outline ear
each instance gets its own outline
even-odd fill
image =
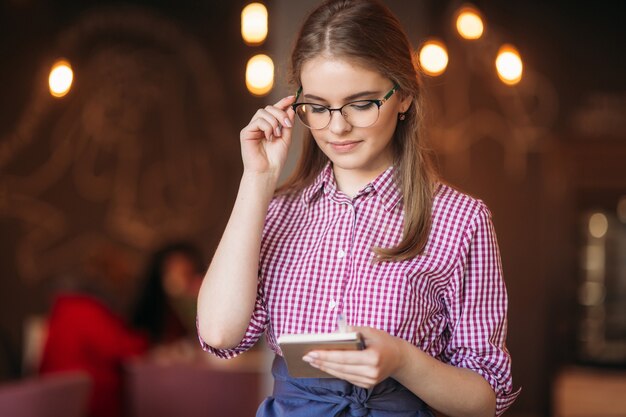
[[[413,97],[409,95],[403,95],[400,100],[399,108],[401,113],[406,113],[410,107],[413,101]]]

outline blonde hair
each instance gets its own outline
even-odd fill
[[[378,261],[390,261],[410,259],[422,253],[427,242],[431,224],[431,215],[436,177],[430,157],[421,140],[421,105],[420,82],[409,41],[398,20],[385,5],[375,0],[328,0],[311,12],[305,21],[296,40],[291,57],[290,82],[300,86],[300,73],[303,65],[306,61],[323,54],[350,60],[378,72],[398,85],[400,95],[413,97],[404,121],[398,122],[392,141],[395,170],[395,179],[401,189],[405,213],[403,237],[397,246],[390,248],[373,248]],[[298,191],[311,184],[329,160],[314,142],[311,132],[306,130],[302,150],[298,164],[293,174],[277,192],[282,193]]]

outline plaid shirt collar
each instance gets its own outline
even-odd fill
[[[379,196],[381,202],[387,212],[391,211],[402,199],[402,193],[396,183],[394,173],[395,167],[391,166],[357,193],[355,200],[374,192]],[[332,167],[332,163],[329,161],[316,178],[313,183],[304,190],[302,195],[302,199],[305,204],[309,205],[322,195],[337,201],[350,201],[350,199],[338,190]]]

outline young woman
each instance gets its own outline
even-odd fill
[[[232,215],[201,287],[198,304],[198,330],[204,349],[223,358],[233,357],[250,348],[264,332],[276,356],[273,367],[275,393],[261,404],[257,416],[432,416],[432,409],[450,416],[499,416],[514,400],[509,355],[505,346],[507,300],[496,239],[487,206],[439,182],[431,168],[420,137],[420,87],[409,42],[398,21],[385,6],[374,0],[329,0],[312,12],[304,23],[293,50],[290,75],[298,93],[257,111],[240,135],[244,170]],[[315,351],[302,358],[336,378],[289,378],[276,340],[281,334],[335,332],[338,314],[364,336],[366,348],[361,351]],[[295,115],[308,127],[298,168],[286,185],[275,191],[289,148]]]

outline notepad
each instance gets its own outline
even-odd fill
[[[302,360],[302,357],[314,350],[361,350],[365,348],[362,336],[359,332],[338,332],[334,333],[314,334],[289,334],[281,335],[278,339],[278,343],[281,349],[288,368],[289,373],[292,377],[315,378],[331,378],[332,376],[312,366],[308,363]]]

